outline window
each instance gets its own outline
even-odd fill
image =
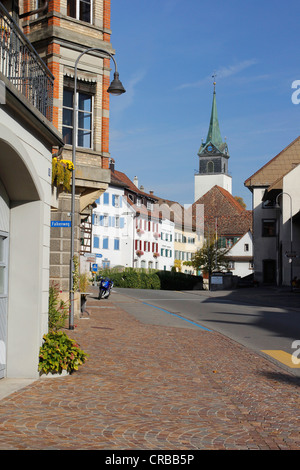
[[[121,199],[119,195],[112,195],[112,205],[117,208],[121,207]]]
[[[82,21],[91,23],[91,0],[67,0],[67,16],[77,19]]]
[[[109,240],[108,237],[104,237],[103,240],[103,249],[108,249]]]
[[[109,223],[109,218],[108,214],[104,214],[103,217],[103,225],[104,227],[108,227]]]
[[[92,148],[92,118],[93,96],[89,94],[78,91],[77,95],[78,105],[77,128],[76,145],[79,147]],[[66,88],[65,87],[63,95],[63,122],[62,131],[64,143],[67,144],[72,145],[73,127],[73,99],[74,91]]]
[[[120,240],[117,238],[115,238],[114,241],[114,250],[119,250],[120,248]]]
[[[244,251],[247,252],[249,251],[249,244],[244,244]]]
[[[265,237],[274,237],[276,234],[276,220],[274,219],[263,219],[262,222],[262,236]]]
[[[207,173],[213,173],[214,171],[214,163],[211,161],[210,160],[207,164]]]

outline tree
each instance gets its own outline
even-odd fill
[[[222,248],[218,248],[216,241],[206,240],[202,248],[197,251],[192,257],[192,264],[196,270],[202,270],[202,272],[207,273],[209,277],[209,289],[210,285],[211,276],[213,272],[227,271],[228,267],[228,259],[225,257],[229,250]]]
[[[242,197],[238,196],[234,196],[234,199],[245,209],[246,209],[246,205]]]

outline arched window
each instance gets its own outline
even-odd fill
[[[207,173],[213,173],[214,171],[214,163],[211,161],[210,160],[207,164]]]

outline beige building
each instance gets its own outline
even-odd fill
[[[292,278],[296,276],[300,279],[300,193],[299,188],[300,166],[300,136],[244,182],[252,193],[253,211],[254,271],[256,280],[260,283],[267,284],[290,286]]]

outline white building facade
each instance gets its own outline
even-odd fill
[[[106,268],[112,268],[118,266],[129,267],[133,267],[134,251],[134,243],[133,243],[135,231],[134,223],[135,211],[127,202],[124,196],[124,189],[112,186],[109,187],[96,201],[97,207],[93,210],[92,225],[92,253],[96,254],[98,267],[99,269]]]
[[[229,260],[229,268],[233,275],[243,278],[253,274],[253,239],[251,231],[249,230],[231,247],[226,256]]]

